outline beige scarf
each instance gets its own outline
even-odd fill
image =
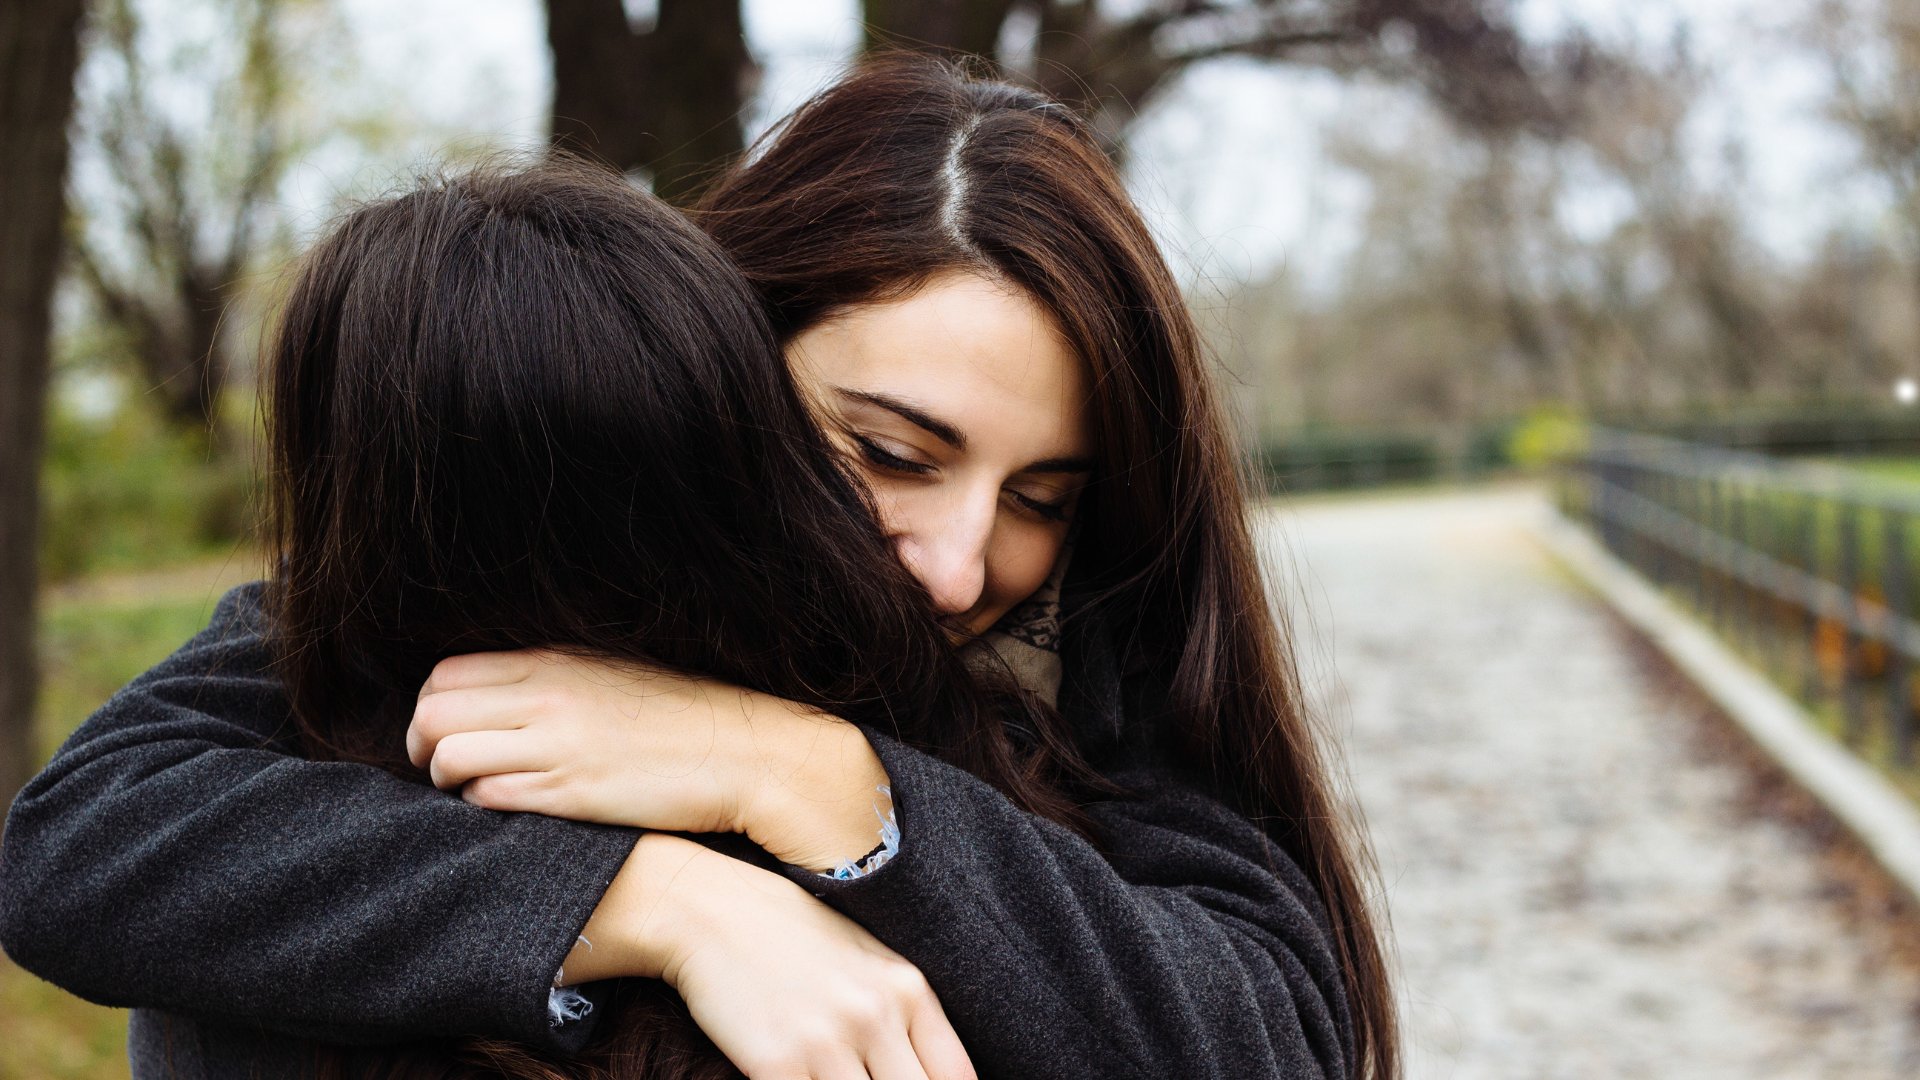
[[[1011,675],[1016,685],[1050,705],[1057,705],[1063,674],[1061,654],[1061,591],[1074,545],[1074,537],[1070,533],[1048,577],[1032,595],[1014,607],[989,630],[962,648],[962,657],[975,671],[1005,671]]]

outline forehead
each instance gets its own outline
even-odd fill
[[[1049,312],[1022,290],[972,274],[956,273],[937,277],[907,297],[851,308],[798,335],[788,348],[797,375],[814,390],[827,386],[881,394],[906,400],[962,428],[969,436],[996,435],[1034,446],[1082,454],[1087,443],[1087,401],[1092,384],[1086,364],[1069,345]]]

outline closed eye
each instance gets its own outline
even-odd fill
[[[890,452],[877,443],[862,435],[852,434],[852,438],[860,448],[863,456],[872,464],[877,467],[911,475],[923,475],[933,472],[935,467],[929,464],[911,461]]]
[[[1016,491],[1009,493],[1022,507],[1048,521],[1061,522],[1068,520],[1072,499],[1055,502],[1042,501]]]

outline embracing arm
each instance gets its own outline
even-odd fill
[[[1141,797],[1088,806],[1111,851],[1111,861],[1071,831],[1021,810],[979,778],[873,730],[864,729],[891,778],[901,841],[891,860],[868,875],[844,881],[811,878],[795,867],[788,876],[857,921],[923,971],[983,1073],[1029,1076],[1351,1077],[1351,1019],[1327,915],[1305,875],[1248,820],[1156,768],[1115,774]]]
[[[784,864],[779,872],[854,920],[921,970],[987,1075],[1112,1076],[1349,1076],[1353,1049],[1348,1004],[1327,915],[1306,877],[1254,824],[1158,767],[1124,768],[1111,775],[1133,794],[1088,806],[1108,854],[1055,823],[1024,812],[980,778],[867,727],[822,719],[795,705],[708,680],[530,652],[455,657],[437,669],[409,736],[416,763],[429,763],[437,781],[491,806],[668,829],[735,828]],[[817,872],[866,846],[875,779],[891,782],[890,857],[864,874],[838,879]],[[733,809],[714,816],[714,788],[737,793],[717,802]]]
[[[227,594],[206,631],[118,693],[74,734],[14,802],[0,846],[0,944],[21,966],[93,1001],[251,1020],[317,1039],[360,1042],[457,1033],[499,1035],[564,1052],[579,1049],[589,1031],[586,1021],[548,1026],[548,983],[636,842],[635,830],[486,810],[370,766],[310,761],[294,756],[288,701],[270,669],[257,583]]]

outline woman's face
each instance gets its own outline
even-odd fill
[[[983,632],[1043,583],[1059,555],[1078,497],[1092,470],[1087,403],[1091,387],[1087,367],[1066,343],[1049,314],[1024,292],[971,273],[943,274],[904,299],[852,307],[794,337],[786,357],[829,437],[866,478],[900,558],[928,590],[952,631],[969,636]]]

